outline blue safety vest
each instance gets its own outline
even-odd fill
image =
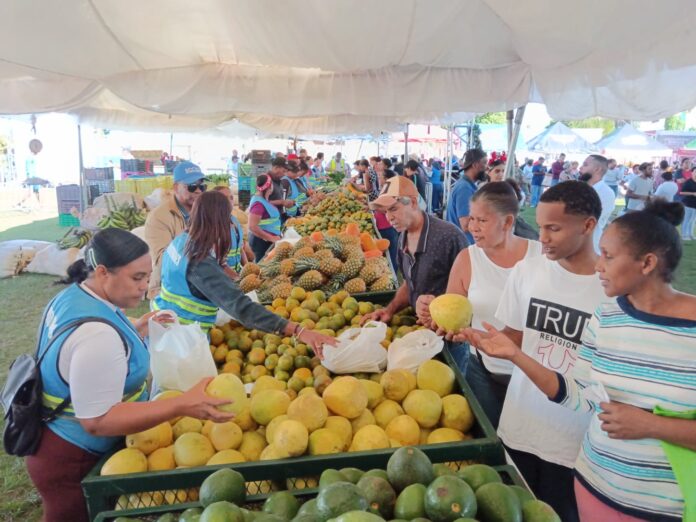
[[[295,205],[286,209],[287,216],[297,216],[302,205],[307,200],[306,187],[304,193],[298,186],[298,180],[292,179],[284,175],[283,179],[287,180],[290,187],[290,193],[288,196],[288,198],[294,201]]]
[[[147,401],[146,379],[148,375],[150,356],[145,344],[134,326],[120,309],[113,309],[75,284],[60,292],[48,306],[44,321],[39,330],[39,355],[48,347],[48,351],[41,365],[41,375],[43,386],[42,404],[46,409],[56,409],[70,393],[69,385],[59,373],[59,357],[63,343],[74,330],[70,328],[53,341],[53,334],[69,324],[86,317],[94,317],[102,319],[114,328],[125,342],[124,350],[128,360],[128,371],[124,385],[123,402]],[[105,453],[122,441],[123,437],[112,437],[96,436],[89,434],[75,417],[75,410],[70,405],[53,420],[46,423],[49,429],[65,440],[89,452],[98,454]],[[99,346],[93,346],[94,350],[99,350]]]
[[[199,323],[202,329],[206,331],[213,327],[215,323],[218,307],[208,300],[197,297],[192,294],[186,277],[189,261],[185,249],[189,236],[188,232],[183,232],[170,243],[162,256],[161,287],[159,295],[153,301],[152,309],[157,310],[174,310],[182,324]]]
[[[256,203],[261,203],[270,217],[259,221],[259,227],[266,232],[277,236],[281,236],[281,228],[280,211],[273,205],[265,199],[255,195],[251,198],[249,206],[250,208]]]
[[[227,264],[233,271],[240,272],[242,268],[241,262],[242,258],[241,254],[243,245],[243,231],[240,223],[235,216],[231,216],[231,245],[227,257]]]

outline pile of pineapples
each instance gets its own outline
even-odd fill
[[[240,288],[246,293],[255,290],[261,302],[269,302],[279,298],[286,299],[295,285],[309,291],[322,289],[328,296],[344,290],[351,294],[357,294],[367,292],[392,290],[395,285],[392,272],[387,260],[384,256],[366,258],[360,243],[360,238],[349,234],[343,233],[333,236],[325,236],[319,242],[307,236],[299,240],[294,246],[287,242],[277,242],[270,258],[266,258],[259,264],[249,263],[244,266],[240,274]]]

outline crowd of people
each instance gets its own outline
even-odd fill
[[[70,268],[68,282],[74,283],[49,304],[40,331],[39,350],[45,349],[53,362],[40,368],[51,401],[71,400],[74,407],[47,424],[39,450],[26,463],[43,500],[47,520],[86,520],[79,481],[120,435],[140,431],[179,414],[220,421],[229,417],[215,408],[220,402],[204,395],[205,382],[177,398],[148,403],[144,386],[149,361],[144,343],[149,318],[167,322],[166,310],[175,312],[180,321],[211,327],[220,308],[250,328],[296,336],[321,356],[322,347],[336,340],[276,316],[244,295],[236,282],[244,263],[260,259],[281,236],[284,221],[301,213],[302,204],[328,175],[337,172],[366,196],[380,234],[390,241],[389,253],[402,281],[391,302],[363,318],[386,321],[405,307],[413,307],[421,323],[445,336],[449,350],[504,444],[507,452],[537,497],[549,503],[565,522],[607,520],[681,520],[686,494],[677,482],[676,463],[668,461],[662,443],[696,452],[696,297],[675,290],[671,284],[682,256],[682,239],[690,239],[696,193],[688,162],[675,171],[658,166],[661,183],[655,183],[652,164],[624,170],[598,154],[569,166],[560,155],[547,171],[542,157],[514,171],[514,179],[504,179],[505,160],[473,148],[456,162],[458,169],[446,208],[441,201],[444,165],[437,159],[370,157],[348,165],[338,153],[328,162],[305,154],[275,156],[269,171],[256,177],[256,191],[247,210],[247,231],[229,189],[209,190],[204,173],[194,163],[182,162],[174,170],[174,190],[147,218],[144,242],[126,231],[107,229],[95,235],[84,258]],[[429,302],[446,292],[468,296],[474,311],[471,327],[457,332],[443,332],[429,314]],[[120,309],[134,306],[147,292],[153,311],[132,324]],[[519,217],[526,200],[535,208],[538,231]],[[625,185],[625,211],[614,207],[621,184]],[[99,317],[97,322],[79,323],[81,316]]]

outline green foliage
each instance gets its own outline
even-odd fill
[[[483,148],[482,143],[480,137],[481,132],[479,124],[475,123],[471,130],[471,142],[469,148]]]
[[[664,128],[666,130],[682,131],[685,130],[685,121],[681,113],[670,116],[665,119]]]
[[[480,124],[505,124],[507,120],[506,112],[497,112],[493,113],[486,113],[475,118],[475,123]]]
[[[563,121],[564,124],[571,128],[603,128],[603,136],[605,136],[617,128],[614,120],[598,117],[593,117],[580,120],[567,121]]]

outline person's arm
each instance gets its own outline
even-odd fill
[[[270,203],[275,206],[282,206],[286,208],[290,208],[295,204],[294,200],[290,199],[280,199],[278,200],[269,200],[269,204]],[[291,192],[289,183],[286,179],[281,180],[281,184],[286,194],[288,194]]]
[[[162,256],[169,244],[173,239],[175,232],[169,227],[167,223],[157,217],[157,212],[151,212],[147,217],[144,230],[144,237],[145,241],[148,245],[150,254],[152,259],[152,273],[150,278],[148,298],[155,297],[150,292],[158,293],[161,282],[161,268]]]
[[[249,220],[248,227],[251,233],[252,233],[257,237],[266,241],[273,242],[277,241],[280,237],[269,233],[260,228],[259,223],[261,220],[261,216],[255,213],[250,212],[249,216]]]

